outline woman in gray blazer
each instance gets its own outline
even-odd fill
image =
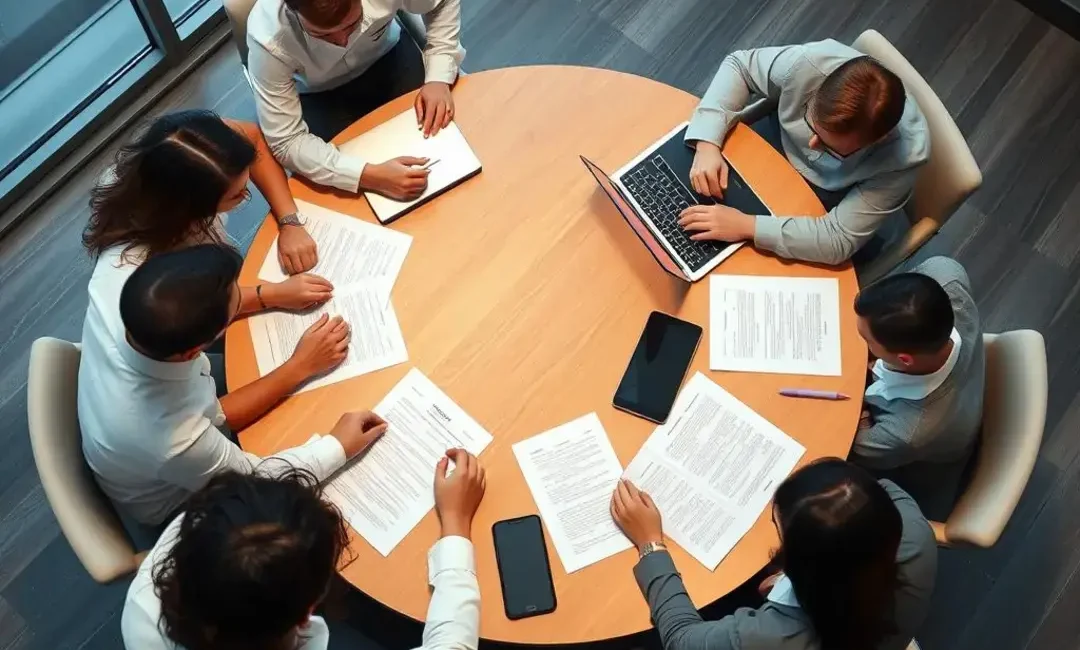
[[[841,459],[825,459],[801,468],[780,485],[774,497],[773,518],[782,542],[775,558],[782,570],[772,581],[765,604],[757,609],[743,608],[718,621],[703,621],[689,597],[663,542],[661,515],[648,495],[625,481],[619,484],[612,501],[612,515],[642,555],[634,571],[666,650],[903,650],[913,637],[927,613],[936,572],[937,549],[932,530],[912,498],[888,480],[876,481],[864,470]]]

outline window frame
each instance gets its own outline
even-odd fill
[[[0,213],[5,212],[78,148],[89,141],[95,132],[117,116],[153,84],[180,68],[201,42],[227,21],[222,3],[212,0],[204,0],[188,8],[173,21],[164,0],[119,0],[134,9],[151,44],[119,70],[113,71],[95,90],[69,110],[41,136],[0,170]],[[65,47],[80,36],[81,27],[57,47]],[[44,71],[44,58],[26,73],[30,75]],[[4,219],[0,227],[0,235],[16,219]]]

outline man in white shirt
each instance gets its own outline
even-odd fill
[[[211,631],[219,642],[242,638],[251,647],[287,647],[302,650],[326,650],[330,632],[323,618],[313,614],[328,590],[335,569],[347,554],[346,526],[336,508],[318,500],[318,493],[298,475],[279,466],[260,468],[258,476],[222,475],[191,499],[191,511],[174,519],[142,564],[129,589],[120,625],[127,650],[181,650]],[[433,589],[422,637],[422,650],[476,650],[479,641],[480,599],[470,527],[486,487],[484,472],[477,459],[462,449],[453,449],[437,464],[434,474],[435,509],[441,524],[440,538],[428,554],[429,584]],[[451,477],[446,476],[449,458],[457,465]]]
[[[347,353],[350,329],[340,320],[321,320],[306,332],[291,359],[270,374],[219,399],[204,349],[218,338],[240,309],[241,298],[237,280],[242,260],[232,248],[219,245],[201,245],[151,257],[133,271],[102,275],[123,282],[118,309],[90,311],[84,328],[79,376],[78,407],[84,456],[103,490],[124,512],[142,524],[159,525],[178,510],[189,495],[203,486],[215,473],[230,469],[247,473],[263,459],[241,450],[218,429],[227,424],[236,431],[256,420],[307,379],[335,367]],[[316,444],[293,450],[306,464],[324,469],[318,475],[329,475],[354,452],[332,435]],[[91,286],[91,290],[115,295],[114,287]]]
[[[343,153],[326,141],[371,109],[423,84],[414,105],[419,127],[429,136],[448,124],[455,114],[451,90],[465,52],[460,43],[460,0],[258,0],[248,19],[248,65],[261,128],[276,158],[286,167],[321,184],[352,192],[371,190],[399,200],[417,198],[427,186],[427,170],[420,168],[427,160],[406,155],[387,161],[370,161]],[[422,14],[427,30],[422,79],[409,78],[418,54],[409,39],[401,39],[395,13],[399,10]]]

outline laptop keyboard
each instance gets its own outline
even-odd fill
[[[662,156],[657,155],[643,161],[621,176],[620,180],[645,213],[691,270],[698,270],[725,248],[723,243],[708,241],[700,242],[691,240],[688,233],[679,225],[678,220],[683,210],[699,202],[685,186]]]

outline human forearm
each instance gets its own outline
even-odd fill
[[[443,536],[430,551],[428,559],[429,573],[429,583],[433,589],[422,637],[422,647],[426,650],[475,650],[478,644],[480,604],[480,594],[475,572],[474,550],[471,542],[464,538]]]
[[[789,49],[784,46],[735,51],[724,58],[700,103],[694,111],[686,135],[687,142],[699,140],[721,145],[727,133],[740,111],[746,108],[752,96],[757,95],[779,97],[781,83],[774,81],[786,79],[789,56],[785,56]]]
[[[295,213],[297,208],[288,185],[288,179],[283,168],[276,160],[259,126],[254,123],[228,120],[230,126],[245,135],[256,149],[256,159],[250,170],[250,176],[252,181],[267,201],[273,214],[276,219]]]
[[[232,430],[239,431],[260,418],[278,403],[290,394],[307,378],[294,359],[290,359],[273,371],[251,383],[222,397],[220,401],[227,423]]]
[[[461,24],[460,7],[460,0],[412,0],[405,3],[406,10],[415,13],[421,13],[427,32],[427,42],[424,49],[425,82],[439,82],[453,84],[458,75],[465,53],[460,41]]]
[[[704,622],[688,595],[669,553],[662,551],[651,553],[643,558],[634,569],[635,578],[648,603],[652,620],[659,633],[664,650],[697,650],[718,647],[710,635],[710,627],[717,624]]]

